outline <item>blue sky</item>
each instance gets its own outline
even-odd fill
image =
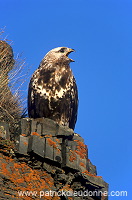
[[[93,164],[97,165],[98,175],[102,176],[105,181],[109,183],[109,191],[128,191],[128,197],[109,197],[109,200],[130,200],[132,188],[131,184],[132,174],[132,161],[131,156],[132,152],[131,148],[132,138],[132,0],[55,0],[11,0],[0,0],[0,28],[6,27],[4,36],[13,41],[12,45],[15,55],[18,53],[23,53],[23,58],[26,58],[27,66],[31,66],[30,75],[35,71],[43,57],[47,52],[53,48],[60,46],[67,46],[75,49],[77,53],[72,53],[71,57],[77,62],[71,63],[71,67],[76,78],[79,94],[79,106],[78,119],[75,131],[84,138],[89,150],[89,157]],[[27,85],[30,79],[27,77],[27,82],[24,86],[24,95],[27,96]]]

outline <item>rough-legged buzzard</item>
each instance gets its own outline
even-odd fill
[[[28,93],[28,113],[30,118],[43,118],[41,117],[49,118],[53,120],[62,125],[67,126],[72,129],[74,129],[77,118],[78,102],[78,93],[75,79],[70,68],[69,63],[75,61],[67,57],[69,54],[75,50],[70,48],[64,47],[59,47],[54,49],[53,49],[47,53],[41,62],[39,67],[34,73],[30,81]]]

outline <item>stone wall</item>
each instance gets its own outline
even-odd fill
[[[37,119],[24,118],[20,121],[18,133],[14,133],[14,137],[13,141],[9,141],[9,134],[8,125],[4,123],[0,123],[1,147],[1,161],[0,166],[1,172],[0,179],[0,183],[2,190],[0,193],[0,199],[39,199],[60,199],[64,200],[69,199],[77,200],[82,199],[95,200],[93,199],[107,200],[106,191],[108,191],[108,185],[101,177],[97,175],[96,167],[92,164],[88,158],[88,149],[84,142],[83,138],[78,134],[74,133],[72,129],[59,125],[52,120],[44,118]],[[21,193],[25,191],[29,193]]]

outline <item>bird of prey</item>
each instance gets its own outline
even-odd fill
[[[45,56],[41,62],[38,68],[34,73],[31,78],[29,85],[28,94],[28,113],[30,118],[42,118],[42,117],[51,119],[55,121],[59,124],[66,126],[74,130],[77,118],[78,102],[78,92],[76,82],[69,64],[74,61],[67,56],[75,50],[67,47],[58,47],[49,51]]]

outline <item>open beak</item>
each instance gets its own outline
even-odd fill
[[[66,54],[67,57],[71,52],[75,52],[75,50],[70,48],[69,48],[67,53]],[[70,62],[75,62],[73,59],[69,58]]]

